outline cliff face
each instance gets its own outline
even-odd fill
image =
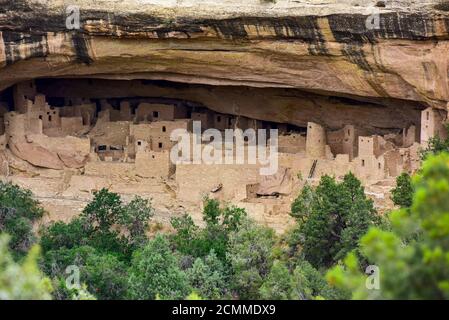
[[[242,2],[238,0],[215,1],[185,0],[172,1],[152,0],[103,1],[23,0],[0,0],[0,91],[19,81],[42,77],[94,77],[108,79],[157,79],[191,83],[264,87],[298,88],[326,95],[349,97],[377,102],[398,99],[445,109],[449,96],[448,76],[449,22],[449,2],[437,1],[426,1],[288,0],[269,1],[253,0]],[[67,5],[76,5],[80,7],[81,26],[80,30],[67,30],[66,25]]]

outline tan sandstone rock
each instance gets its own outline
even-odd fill
[[[63,164],[57,155],[38,145],[21,141],[15,142],[10,140],[9,146],[13,154],[22,159],[25,160],[35,166],[40,167],[52,169],[63,169]]]

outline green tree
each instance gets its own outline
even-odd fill
[[[437,156],[429,156],[424,163],[421,171],[413,180],[412,184],[415,191],[412,204],[409,210],[396,210],[390,216],[392,231],[384,231],[378,228],[371,228],[360,242],[361,252],[365,258],[380,269],[380,290],[368,290],[365,286],[366,276],[362,271],[357,256],[352,253],[347,256],[343,264],[332,269],[327,276],[329,283],[351,292],[353,299],[449,299],[449,200],[449,155],[444,153]]]
[[[194,220],[187,214],[182,215],[184,216],[179,217],[175,217],[171,219],[171,225],[175,231],[171,236],[170,234],[170,239],[177,251],[185,255],[188,255],[196,257],[201,256],[201,244],[199,244],[200,239],[199,238],[199,227],[195,225]]]
[[[187,214],[181,217],[173,218],[171,221],[172,226],[175,230],[175,234],[171,236],[171,240],[177,250],[184,255],[190,255],[194,257],[203,257],[214,251],[219,258],[223,261],[225,261],[228,242],[230,233],[238,229],[242,221],[246,217],[246,213],[244,209],[227,205],[222,208],[217,200],[206,198],[204,204],[203,217],[206,227],[202,229],[196,226],[191,218]]]
[[[13,184],[0,181],[0,232],[8,233],[10,237],[9,245],[15,258],[23,257],[28,251],[36,240],[32,229],[33,223],[42,217],[44,212],[38,201],[33,199],[31,191],[23,189]]]
[[[301,222],[305,222],[310,212],[311,212],[312,206],[315,200],[315,194],[314,189],[310,185],[306,184],[303,188],[300,194],[293,202],[291,206],[291,215],[297,220]]]
[[[330,287],[322,274],[306,261],[300,261],[295,265],[292,274],[289,270],[288,266],[282,261],[276,260],[273,264],[269,273],[259,291],[261,299],[288,300],[298,300],[325,299],[341,299],[346,297],[343,292],[337,289]]]
[[[330,300],[344,299],[348,297],[341,291],[328,285],[324,276],[309,263],[303,260],[298,262],[294,269],[291,281],[292,281],[291,299],[300,300],[307,300],[323,298]]]
[[[230,234],[229,245],[227,255],[227,259],[232,271],[232,286],[241,299],[259,299],[259,289],[263,283],[263,280],[270,271],[273,259],[272,254],[272,248],[276,241],[273,229],[258,225],[247,218],[237,230]]]
[[[396,187],[392,190],[392,194],[391,198],[395,205],[399,206],[402,208],[408,208],[412,205],[413,193],[413,188],[411,178],[408,173],[403,173],[396,178]]]
[[[84,246],[89,246],[106,253],[116,254],[121,259],[130,259],[130,247],[128,241],[119,235],[117,231],[113,230],[94,228],[87,218],[82,216],[73,219],[69,223],[57,222],[45,227],[40,231],[41,237],[40,243],[43,249],[45,258],[47,251],[56,251],[62,249],[69,249]]]
[[[38,267],[37,262],[40,250],[38,246],[33,246],[21,264],[15,262],[10,252],[8,244],[9,236],[4,235],[0,235],[0,300],[51,300],[51,281],[43,276]]]
[[[84,298],[88,297],[83,291],[64,288],[65,269],[72,264],[80,268],[81,281],[86,284],[87,289],[100,299],[124,299],[127,295],[127,272],[132,256],[133,251],[147,242],[146,233],[149,219],[153,216],[153,210],[150,201],[137,197],[127,204],[123,203],[118,195],[104,189],[95,194],[94,199],[85,208],[82,215],[74,219],[70,223],[58,222],[41,229],[41,244],[44,252],[42,264],[46,273],[51,276],[56,286],[55,298],[59,299]]]
[[[158,296],[163,299],[182,299],[188,295],[191,291],[186,274],[180,270],[178,261],[171,251],[168,240],[164,236],[158,235],[145,246],[134,253],[129,273],[128,281],[129,289],[129,296],[131,299],[148,300],[153,300]]]
[[[123,204],[119,196],[103,188],[101,191],[96,193],[94,198],[85,208],[81,216],[73,219],[69,223],[57,222],[46,227],[41,230],[41,243],[44,253],[51,250],[57,250],[61,248],[71,248],[81,246],[90,246],[105,253],[110,253],[116,255],[121,259],[129,260],[131,258],[132,250],[143,244],[147,241],[146,233],[149,221],[153,215],[154,211],[149,200],[137,197],[127,204]]]
[[[132,244],[139,245],[146,242],[147,239],[146,234],[149,224],[150,219],[154,216],[154,210],[151,204],[150,200],[135,196],[133,200],[127,204],[123,206],[117,219],[119,224],[127,231],[129,240],[128,241]]]
[[[273,264],[270,271],[262,285],[259,290],[260,296],[262,299],[269,300],[286,300],[290,299],[291,295],[292,287],[292,281],[290,273],[287,267],[282,261],[276,260]]]
[[[220,224],[220,217],[222,212],[221,210],[219,201],[212,199],[206,198],[204,201],[203,218],[204,222],[208,225],[206,226],[214,227]]]
[[[55,298],[60,299],[66,299],[72,296],[73,292],[65,290],[65,281],[66,275],[65,271],[67,267],[73,265],[78,267],[80,272],[80,282],[85,283],[88,291],[92,293],[98,298],[103,300],[116,299],[123,299],[126,297],[127,283],[127,268],[126,264],[113,255],[99,251],[92,247],[88,246],[82,246],[69,249],[64,248],[57,250],[49,251],[45,254],[43,268],[48,275],[55,279],[58,285]]]
[[[53,223],[48,226],[41,229],[40,232],[41,236],[40,243],[44,253],[48,251],[60,249],[64,248],[68,249],[79,246],[87,245],[89,241],[90,235],[94,232],[92,227],[84,218],[74,218],[71,222],[67,223],[60,221]]]
[[[217,256],[224,260],[226,255],[229,233],[237,230],[246,214],[245,210],[237,207],[228,205],[223,208],[220,208],[220,203],[216,200],[206,198],[203,214],[203,219],[206,224],[206,228],[202,230],[200,237],[202,238],[200,242],[202,249],[202,255],[208,254],[212,250],[216,252]]]
[[[91,225],[100,230],[109,230],[113,225],[117,223],[118,218],[123,210],[122,206],[122,202],[119,195],[111,192],[104,188],[99,191],[94,193],[94,198],[84,209],[82,214],[87,220]]]
[[[295,208],[301,208],[301,217],[298,221],[299,229],[296,235],[304,257],[316,268],[329,267],[342,258],[350,251],[356,248],[359,239],[371,225],[379,224],[381,221],[373,206],[373,202],[365,196],[364,189],[359,180],[350,172],[344,178],[341,183],[337,183],[334,178],[326,175],[322,177],[318,186],[313,190],[306,188],[300,195]]]
[[[190,284],[201,297],[208,299],[221,299],[226,293],[227,277],[224,265],[218,258],[214,252],[212,251],[209,255],[204,258],[197,258],[194,262],[191,268],[186,271]]]

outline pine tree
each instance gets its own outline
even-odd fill
[[[410,175],[406,173],[402,173],[401,175],[396,178],[396,187],[392,191],[392,196],[391,198],[395,205],[399,206],[402,208],[408,208],[411,206],[413,198],[413,189]]]

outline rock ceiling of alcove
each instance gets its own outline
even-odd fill
[[[446,12],[435,9],[436,1],[426,1],[415,4],[411,1],[396,1],[384,8],[380,8],[380,28],[376,30],[367,29],[366,20],[371,11],[367,6],[378,1],[366,1],[360,6],[353,6],[354,1],[290,1],[279,0],[274,4],[264,4],[257,0],[246,1],[243,5],[237,0],[215,1],[183,1],[177,6],[171,1],[72,1],[80,6],[82,30],[69,31],[65,27],[65,9],[63,1],[0,1],[0,90],[26,79],[48,77],[94,77],[114,79],[160,79],[201,84],[295,88],[338,96],[356,96],[362,99],[397,99],[443,108],[449,100],[448,77],[448,43],[449,17]]]

